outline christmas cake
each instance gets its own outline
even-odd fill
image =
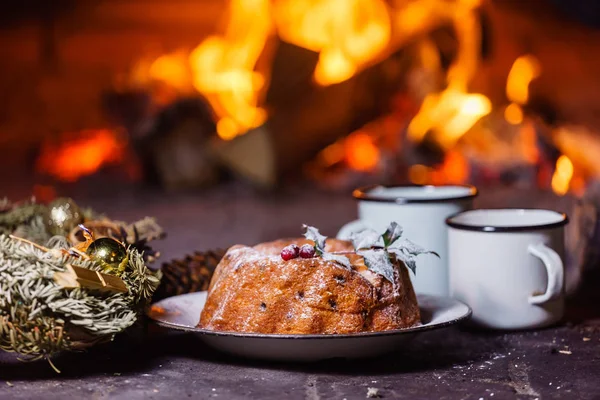
[[[333,239],[327,240],[315,228],[307,227],[306,239],[301,238],[273,241],[252,247],[237,245],[230,248],[217,267],[209,285],[207,300],[200,316],[199,327],[209,330],[279,334],[341,334],[406,328],[420,323],[420,312],[407,268],[414,268],[414,257],[426,251],[411,243],[393,247],[402,230],[394,223],[383,235],[364,234],[352,242]]]

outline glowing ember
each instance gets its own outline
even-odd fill
[[[43,147],[36,163],[36,170],[53,176],[64,181],[74,181],[83,176],[89,175],[99,170],[102,166],[120,163],[123,159],[126,143],[116,131],[105,129],[82,131],[77,139],[59,144],[48,144]]]
[[[570,159],[565,155],[561,155],[558,159],[556,163],[556,169],[551,182],[552,188],[555,193],[562,196],[566,194],[569,190],[570,183],[573,176],[574,168],[572,163]]]
[[[372,138],[368,135],[359,131],[352,134],[344,142],[346,150],[346,163],[352,168],[359,171],[368,171],[372,170],[377,166],[380,156],[378,147],[374,143]]]

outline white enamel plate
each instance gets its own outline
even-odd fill
[[[418,295],[418,301],[421,312],[422,325],[405,329],[351,334],[268,334],[213,331],[196,327],[206,300],[207,292],[197,292],[168,298],[155,303],[148,313],[149,317],[162,326],[175,329],[197,333],[202,340],[212,347],[237,356],[252,358],[285,361],[314,361],[332,358],[356,358],[376,356],[398,350],[418,333],[446,327],[461,322],[472,314],[468,306],[454,299],[427,295]]]

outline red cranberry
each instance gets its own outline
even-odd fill
[[[300,257],[305,258],[313,258],[315,255],[315,250],[314,246],[307,244],[304,245],[300,247],[299,253]]]
[[[298,257],[299,255],[300,250],[298,246],[294,244],[292,244],[283,248],[281,252],[281,258],[286,261],[293,259]]]

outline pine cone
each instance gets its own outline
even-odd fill
[[[153,297],[154,301],[177,295],[207,290],[209,286],[212,275],[216,267],[226,252],[226,249],[218,249],[202,252],[195,252],[191,255],[187,255],[184,259],[177,259],[165,264],[164,262],[161,268],[163,275],[160,285]]]

